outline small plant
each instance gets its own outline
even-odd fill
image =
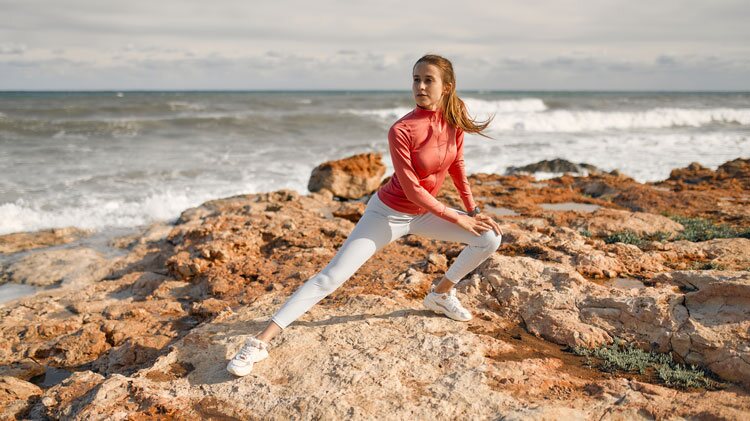
[[[610,244],[620,242],[635,245],[642,248],[646,242],[655,241],[664,242],[669,241],[673,234],[665,231],[658,231],[641,235],[631,230],[626,230],[617,232],[611,234],[604,239],[605,243]]]
[[[673,234],[665,231],[655,231],[657,232],[650,233],[645,235],[644,238],[649,241],[657,241],[662,242],[669,241]]]
[[[579,234],[585,237],[591,237],[592,235],[590,231],[586,229],[580,229],[579,232]]]
[[[605,243],[610,244],[620,242],[628,244],[632,244],[638,246],[642,244],[643,240],[638,234],[633,231],[629,230],[626,230],[617,232],[611,234],[604,239]]]
[[[715,389],[719,387],[719,383],[710,379],[702,369],[691,365],[690,369],[673,361],[671,353],[665,354],[645,351],[635,347],[632,343],[624,344],[621,339],[615,338],[612,344],[599,346],[595,348],[573,347],[568,349],[578,356],[585,356],[588,365],[594,366],[592,359],[599,360],[598,368],[603,371],[613,373],[620,371],[634,373],[645,374],[650,370],[654,371],[661,382],[670,387],[685,388],[697,387],[708,389]]]
[[[706,377],[704,372],[698,368],[692,365],[688,368],[679,364],[673,366],[665,365],[657,367],[657,373],[661,381],[668,386],[683,388],[698,388],[713,389],[717,387],[717,383]]]
[[[670,218],[684,226],[684,231],[677,236],[676,240],[686,240],[696,242],[705,241],[716,238],[729,238],[742,237],[750,235],[750,230],[741,231],[725,224],[717,224],[710,220],[702,218],[694,218],[671,215]]]

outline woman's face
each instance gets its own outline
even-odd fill
[[[417,105],[423,108],[435,111],[440,104],[442,97],[448,90],[451,86],[443,83],[439,69],[437,66],[423,62],[419,62],[413,69],[413,81],[412,90]]]

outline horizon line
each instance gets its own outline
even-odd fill
[[[16,90],[0,90],[0,94],[5,93],[114,93],[183,92],[196,92],[251,93],[296,93],[303,92],[307,93],[324,92],[360,92],[364,93],[373,92],[410,92],[410,89],[327,89],[322,89],[73,89],[51,89],[29,90],[24,89]],[[460,89],[456,92],[489,93],[520,93],[524,92],[545,93],[573,93],[584,92],[607,93],[750,93],[750,90],[718,90],[714,89],[698,90],[685,90],[629,89],[625,90],[611,89]]]

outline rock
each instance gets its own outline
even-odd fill
[[[90,235],[92,231],[81,229],[74,227],[66,227],[64,228],[55,228],[29,232],[22,232],[0,235],[0,253],[4,253],[9,254],[21,251],[69,243],[86,236]]]
[[[743,160],[728,162],[698,185],[675,181],[646,184],[604,173],[583,177],[561,176],[538,183],[529,175],[474,174],[470,178],[475,199],[482,205],[510,207],[523,215],[503,215],[504,247],[456,285],[456,294],[475,318],[460,324],[424,309],[421,302],[431,283],[437,283],[464,245],[405,235],[379,251],[346,282],[272,341],[270,358],[257,364],[250,376],[238,379],[225,372],[226,363],[248,335],[256,334],[295,289],[331,261],[361,215],[367,199],[341,202],[327,189],[305,195],[287,190],[217,199],[184,211],[176,225],[156,227],[116,242],[125,255],[106,262],[116,268],[99,282],[51,289],[0,306],[0,373],[25,379],[47,368],[46,390],[31,393],[12,410],[29,419],[167,419],[330,418],[369,419],[387,414],[394,418],[525,418],[645,419],[696,418],[741,419],[750,411],[748,327],[750,239],[737,237],[701,241],[654,241],[638,246],[622,243],[607,244],[596,236],[627,229],[643,233],[679,230],[659,214],[676,208],[688,216],[706,216],[742,229],[750,226]],[[601,373],[585,366],[585,360],[562,350],[567,345],[591,346],[608,342],[617,336],[643,349],[670,352],[679,362],[702,365],[729,381],[724,390],[685,391],[650,383],[648,377]],[[540,203],[583,202],[610,208],[623,205],[638,212],[608,209],[592,215],[540,212]],[[462,205],[456,192],[447,181],[437,198],[452,206]],[[715,270],[677,270],[690,267],[709,267]],[[16,260],[48,250],[11,257]]]
[[[580,218],[576,221],[571,223],[571,228],[584,229],[588,231],[593,235],[603,237],[618,232],[627,231],[631,231],[641,235],[662,232],[668,233],[673,235],[682,231],[685,228],[680,224],[664,216],[641,212],[634,212],[605,208],[600,208],[584,218]]]
[[[109,273],[112,262],[107,259],[100,253],[92,249],[84,247],[76,247],[78,248],[50,250],[30,254],[11,264],[5,271],[9,282],[39,286],[48,286],[57,284],[74,285],[82,285],[101,280]]]
[[[674,333],[670,342],[672,350],[688,364],[704,365],[723,378],[750,386],[750,317],[750,272],[728,272],[724,274],[714,273],[708,274],[685,271],[662,275],[657,280],[663,282],[667,280],[684,287],[689,286],[690,291],[684,295],[684,305],[690,319]]]
[[[32,359],[27,358],[5,366],[0,366],[0,377],[4,377],[11,376],[23,380],[28,381],[32,378],[45,373],[46,368]]]
[[[670,177],[664,181],[689,185],[730,188],[734,187],[744,189],[750,189],[750,159],[744,158],[738,158],[734,160],[726,162],[718,167],[716,171],[707,168],[696,162],[691,163],[686,168],[675,169],[670,172]]]
[[[31,409],[29,414],[31,419],[74,419],[73,414],[81,410],[86,404],[85,395],[95,389],[105,378],[101,375],[91,371],[85,370],[86,371],[75,372],[59,384],[52,387],[44,392],[42,397]]]
[[[16,419],[23,418],[34,398],[42,395],[42,390],[35,385],[26,381],[10,376],[0,376],[0,414],[3,419]]]
[[[355,223],[358,222],[364,213],[366,208],[366,203],[352,202],[344,202],[333,212],[333,216],[340,218],[343,218]]]
[[[152,224],[142,231],[134,234],[116,238],[111,241],[111,245],[114,247],[123,248],[132,248],[138,245],[156,242],[166,239],[170,233],[173,227],[173,225],[162,222],[157,222]]]
[[[678,180],[690,184],[698,184],[706,180],[712,179],[714,175],[714,171],[704,167],[700,163],[694,162],[682,169],[673,169],[670,173],[668,180],[674,181]]]
[[[335,196],[347,199],[357,199],[371,193],[377,189],[385,172],[385,167],[380,153],[366,153],[352,156],[341,160],[325,162],[313,169],[307,188],[312,192],[317,192],[323,189],[329,189]]]
[[[190,314],[195,316],[203,320],[209,319],[215,317],[225,311],[231,312],[231,309],[226,301],[220,300],[214,298],[210,298],[198,303],[193,303],[190,310]]]
[[[92,324],[86,324],[79,330],[71,334],[62,337],[52,343],[35,350],[33,357],[38,360],[44,359],[49,361],[56,366],[63,367],[71,367],[91,362],[95,360],[102,354],[109,350],[110,346],[107,342],[106,336],[100,329],[98,325]]]
[[[480,267],[479,274],[492,284],[494,293],[503,308],[499,315],[523,322],[530,332],[561,345],[592,347],[610,342],[614,337],[620,337],[645,349],[665,353],[671,351],[688,363],[705,366],[723,378],[750,386],[750,338],[750,301],[750,272],[705,275],[697,272],[679,272],[654,278],[658,287],[636,290],[619,290],[598,285],[584,280],[579,274],[558,265],[542,264],[526,257],[510,258],[494,255]],[[695,291],[685,294],[674,290],[673,284],[688,285]]]
[[[594,174],[600,172],[596,166],[584,163],[576,164],[563,159],[556,158],[552,160],[545,160],[519,167],[510,166],[504,174],[509,175],[520,173],[534,173],[538,172],[557,173],[590,173]]]

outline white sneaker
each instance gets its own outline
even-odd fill
[[[241,349],[237,352],[227,366],[227,370],[231,373],[237,376],[244,376],[250,373],[254,363],[262,360],[268,357],[268,344],[265,342],[253,337],[249,337],[245,342]]]
[[[439,314],[443,314],[454,320],[461,321],[467,321],[473,318],[472,314],[466,309],[462,305],[455,294],[455,288],[451,288],[450,293],[438,293],[434,292],[434,284],[423,302],[425,307]]]

